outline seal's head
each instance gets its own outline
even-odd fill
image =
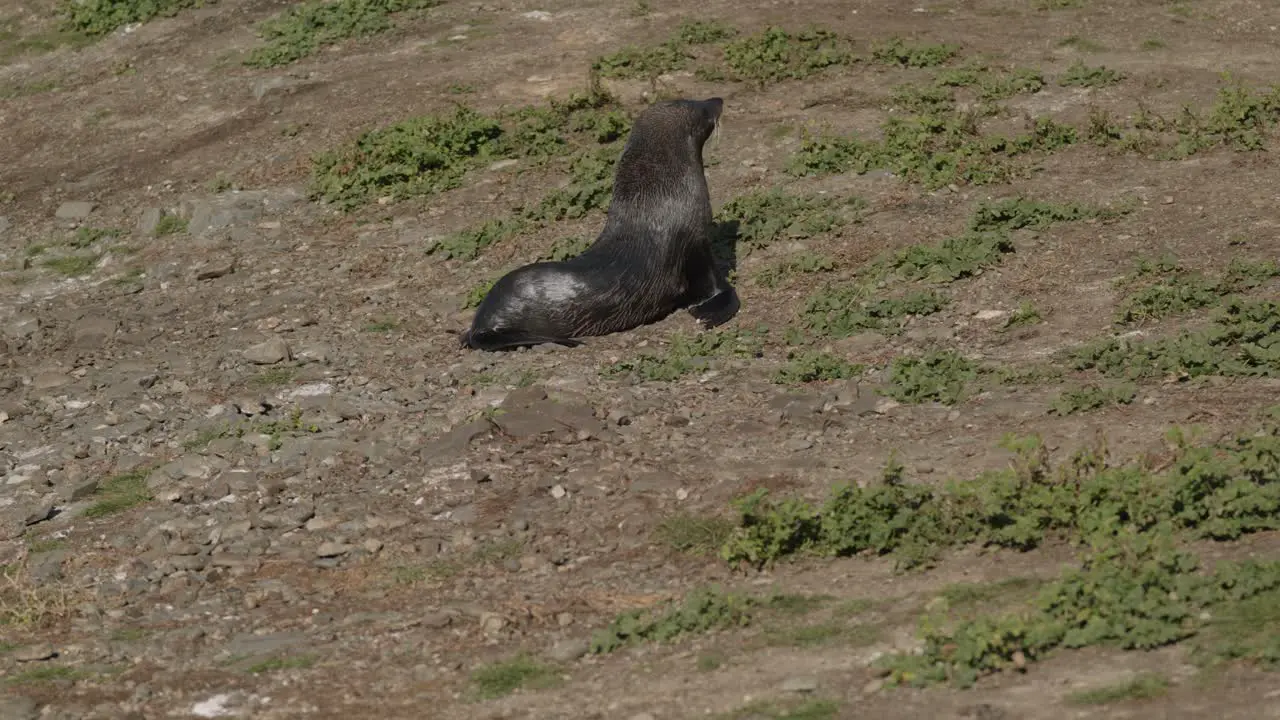
[[[679,149],[690,153],[700,159],[703,146],[718,126],[723,109],[723,100],[717,96],[702,100],[681,99],[665,101],[652,105],[639,115],[635,121],[624,153],[629,154],[651,150],[667,153],[676,150],[675,143],[684,140]]]

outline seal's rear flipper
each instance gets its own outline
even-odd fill
[[[731,286],[698,304],[688,308],[688,312],[707,329],[712,328],[727,322],[734,317],[740,308],[740,301],[735,291]]]
[[[581,345],[580,341],[567,338],[555,338],[532,335],[519,330],[478,330],[461,333],[462,346],[485,351],[495,351],[512,349],[524,346],[531,346],[548,343],[571,347],[577,347]]]

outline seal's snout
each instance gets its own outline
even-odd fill
[[[707,109],[713,121],[718,122],[723,109],[723,99],[719,97],[712,97],[702,101],[702,103]]]

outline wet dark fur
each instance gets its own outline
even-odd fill
[[[723,104],[719,97],[700,101],[678,100],[655,104],[638,116],[619,161],[605,227],[594,243],[580,255],[563,262],[537,262],[512,271],[497,281],[479,306],[469,330],[461,334],[461,345],[487,351],[546,343],[577,346],[580,338],[619,332],[661,320],[677,310],[686,309],[707,328],[726,322],[738,309],[737,295],[714,263],[710,239],[712,213],[702,158],[703,147],[719,120]]]

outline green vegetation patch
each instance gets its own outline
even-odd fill
[[[782,239],[805,239],[831,232],[848,223],[858,219],[858,213],[867,206],[861,198],[838,198],[820,195],[801,196],[791,194],[777,188],[740,196],[724,204],[716,215],[720,226],[732,229],[713,240],[721,246],[733,242],[739,256],[745,256]]]
[[[894,37],[872,47],[872,59],[879,63],[907,68],[923,68],[940,66],[954,58],[961,51],[958,45],[944,43],[936,44],[917,44],[909,43],[899,37]]]
[[[761,356],[764,335],[768,330],[763,328],[758,331],[717,331],[705,332],[690,336],[679,334],[673,336],[665,353],[642,353],[635,359],[621,361],[605,368],[601,374],[607,377],[631,377],[639,381],[673,381],[688,374],[708,370],[713,359],[735,357],[752,358]]]
[[[563,199],[547,201],[526,216],[533,219],[569,217],[607,203],[611,188],[611,173],[620,149],[597,147],[617,142],[629,132],[631,119],[617,104],[613,97],[594,87],[585,93],[574,93],[564,100],[551,100],[546,107],[524,107],[492,117],[459,105],[451,114],[424,115],[365,132],[351,142],[313,157],[311,195],[349,210],[381,196],[397,199],[429,195],[460,186],[463,177],[474,169],[497,160],[526,158],[541,161],[569,155],[572,185],[560,193]]]
[[[1066,87],[1084,87],[1088,88],[1108,86],[1119,82],[1124,79],[1124,74],[1104,66],[1089,66],[1078,60],[1064,72],[1058,81],[1059,85]]]
[[[1165,695],[1168,691],[1170,684],[1167,678],[1161,675],[1149,673],[1142,673],[1122,682],[1075,692],[1068,696],[1067,702],[1074,705],[1099,705],[1125,701],[1154,699]]]
[[[61,6],[64,29],[90,37],[104,36],[125,25],[136,23],[144,23],[159,17],[171,17],[184,9],[203,6],[217,0],[64,0]]]
[[[807,78],[829,67],[849,64],[857,60],[849,40],[835,33],[815,28],[808,28],[793,33],[772,25],[757,33],[732,40],[724,45],[724,62],[737,79],[751,81],[762,84]]]
[[[485,700],[501,697],[521,689],[544,689],[553,686],[559,682],[559,676],[553,667],[539,662],[526,654],[519,654],[511,658],[475,669],[471,674],[471,682],[478,697]]]
[[[1237,377],[1280,377],[1280,304],[1274,301],[1233,298],[1226,301],[1206,327],[1183,331],[1172,337],[1144,340],[1122,335],[1068,351],[1067,358],[1076,370],[1095,370],[1105,376],[1133,381],[1170,377],[1187,379],[1210,376]]]
[[[802,251],[775,263],[759,272],[755,278],[756,282],[765,287],[774,287],[781,283],[785,278],[797,275],[827,273],[835,270],[836,264],[831,258],[817,253]]]
[[[1256,261],[1235,257],[1215,279],[1199,272],[1186,270],[1170,259],[1155,261],[1141,261],[1136,269],[1121,284],[1130,288],[1117,311],[1117,323],[1132,324],[1153,321],[1221,304],[1228,297],[1255,289],[1274,278],[1280,277],[1280,264],[1273,261]]]
[[[680,605],[668,602],[653,608],[622,613],[605,628],[596,632],[591,641],[591,652],[599,654],[609,653],[635,643],[644,642],[664,642],[686,634],[703,633],[713,630],[745,626],[751,621],[751,609],[756,603],[752,597],[730,593],[724,593],[715,587],[698,589],[688,594]]]
[[[1062,416],[1081,413],[1112,406],[1132,403],[1136,396],[1137,391],[1136,386],[1131,383],[1118,383],[1108,385],[1088,384],[1065,390],[1052,402],[1051,411]]]
[[[147,486],[148,471],[139,470],[112,477],[100,483],[93,496],[94,503],[83,512],[84,516],[91,518],[98,518],[127,510],[150,501],[152,496]]]
[[[979,365],[952,350],[936,350],[917,356],[907,356],[896,358],[890,365],[889,383],[884,393],[901,402],[915,404],[932,401],[949,405],[957,403],[967,395],[972,383],[978,379]]]
[[[391,15],[408,10],[423,10],[440,4],[440,0],[315,0],[296,4],[258,25],[257,32],[266,44],[253,50],[243,62],[247,67],[268,68],[286,65],[311,55],[323,48],[348,39],[366,37],[386,31],[393,27]]]
[[[1101,449],[1085,448],[1061,465],[1051,466],[1039,437],[1006,437],[1001,445],[1015,453],[1009,468],[984,473],[969,481],[950,480],[940,488],[904,482],[901,465],[891,458],[880,484],[838,486],[820,508],[796,497],[775,501],[763,489],[734,502],[740,514],[739,526],[721,549],[721,556],[730,563],[760,566],[795,555],[846,556],[866,552],[895,555],[903,568],[929,563],[942,549],[968,543],[1026,550],[1040,545],[1049,535],[1090,538],[1127,526],[1143,531],[1162,525],[1197,538],[1233,539],[1247,533],[1280,527],[1280,424],[1272,422],[1261,432],[1206,446],[1191,445],[1179,431],[1170,434],[1177,453],[1171,467],[1157,474],[1138,462],[1111,466]]]
[[[848,379],[861,375],[866,368],[859,364],[853,363],[827,352],[819,351],[790,351],[786,364],[776,372],[773,381],[780,384],[799,384],[820,381]]]

